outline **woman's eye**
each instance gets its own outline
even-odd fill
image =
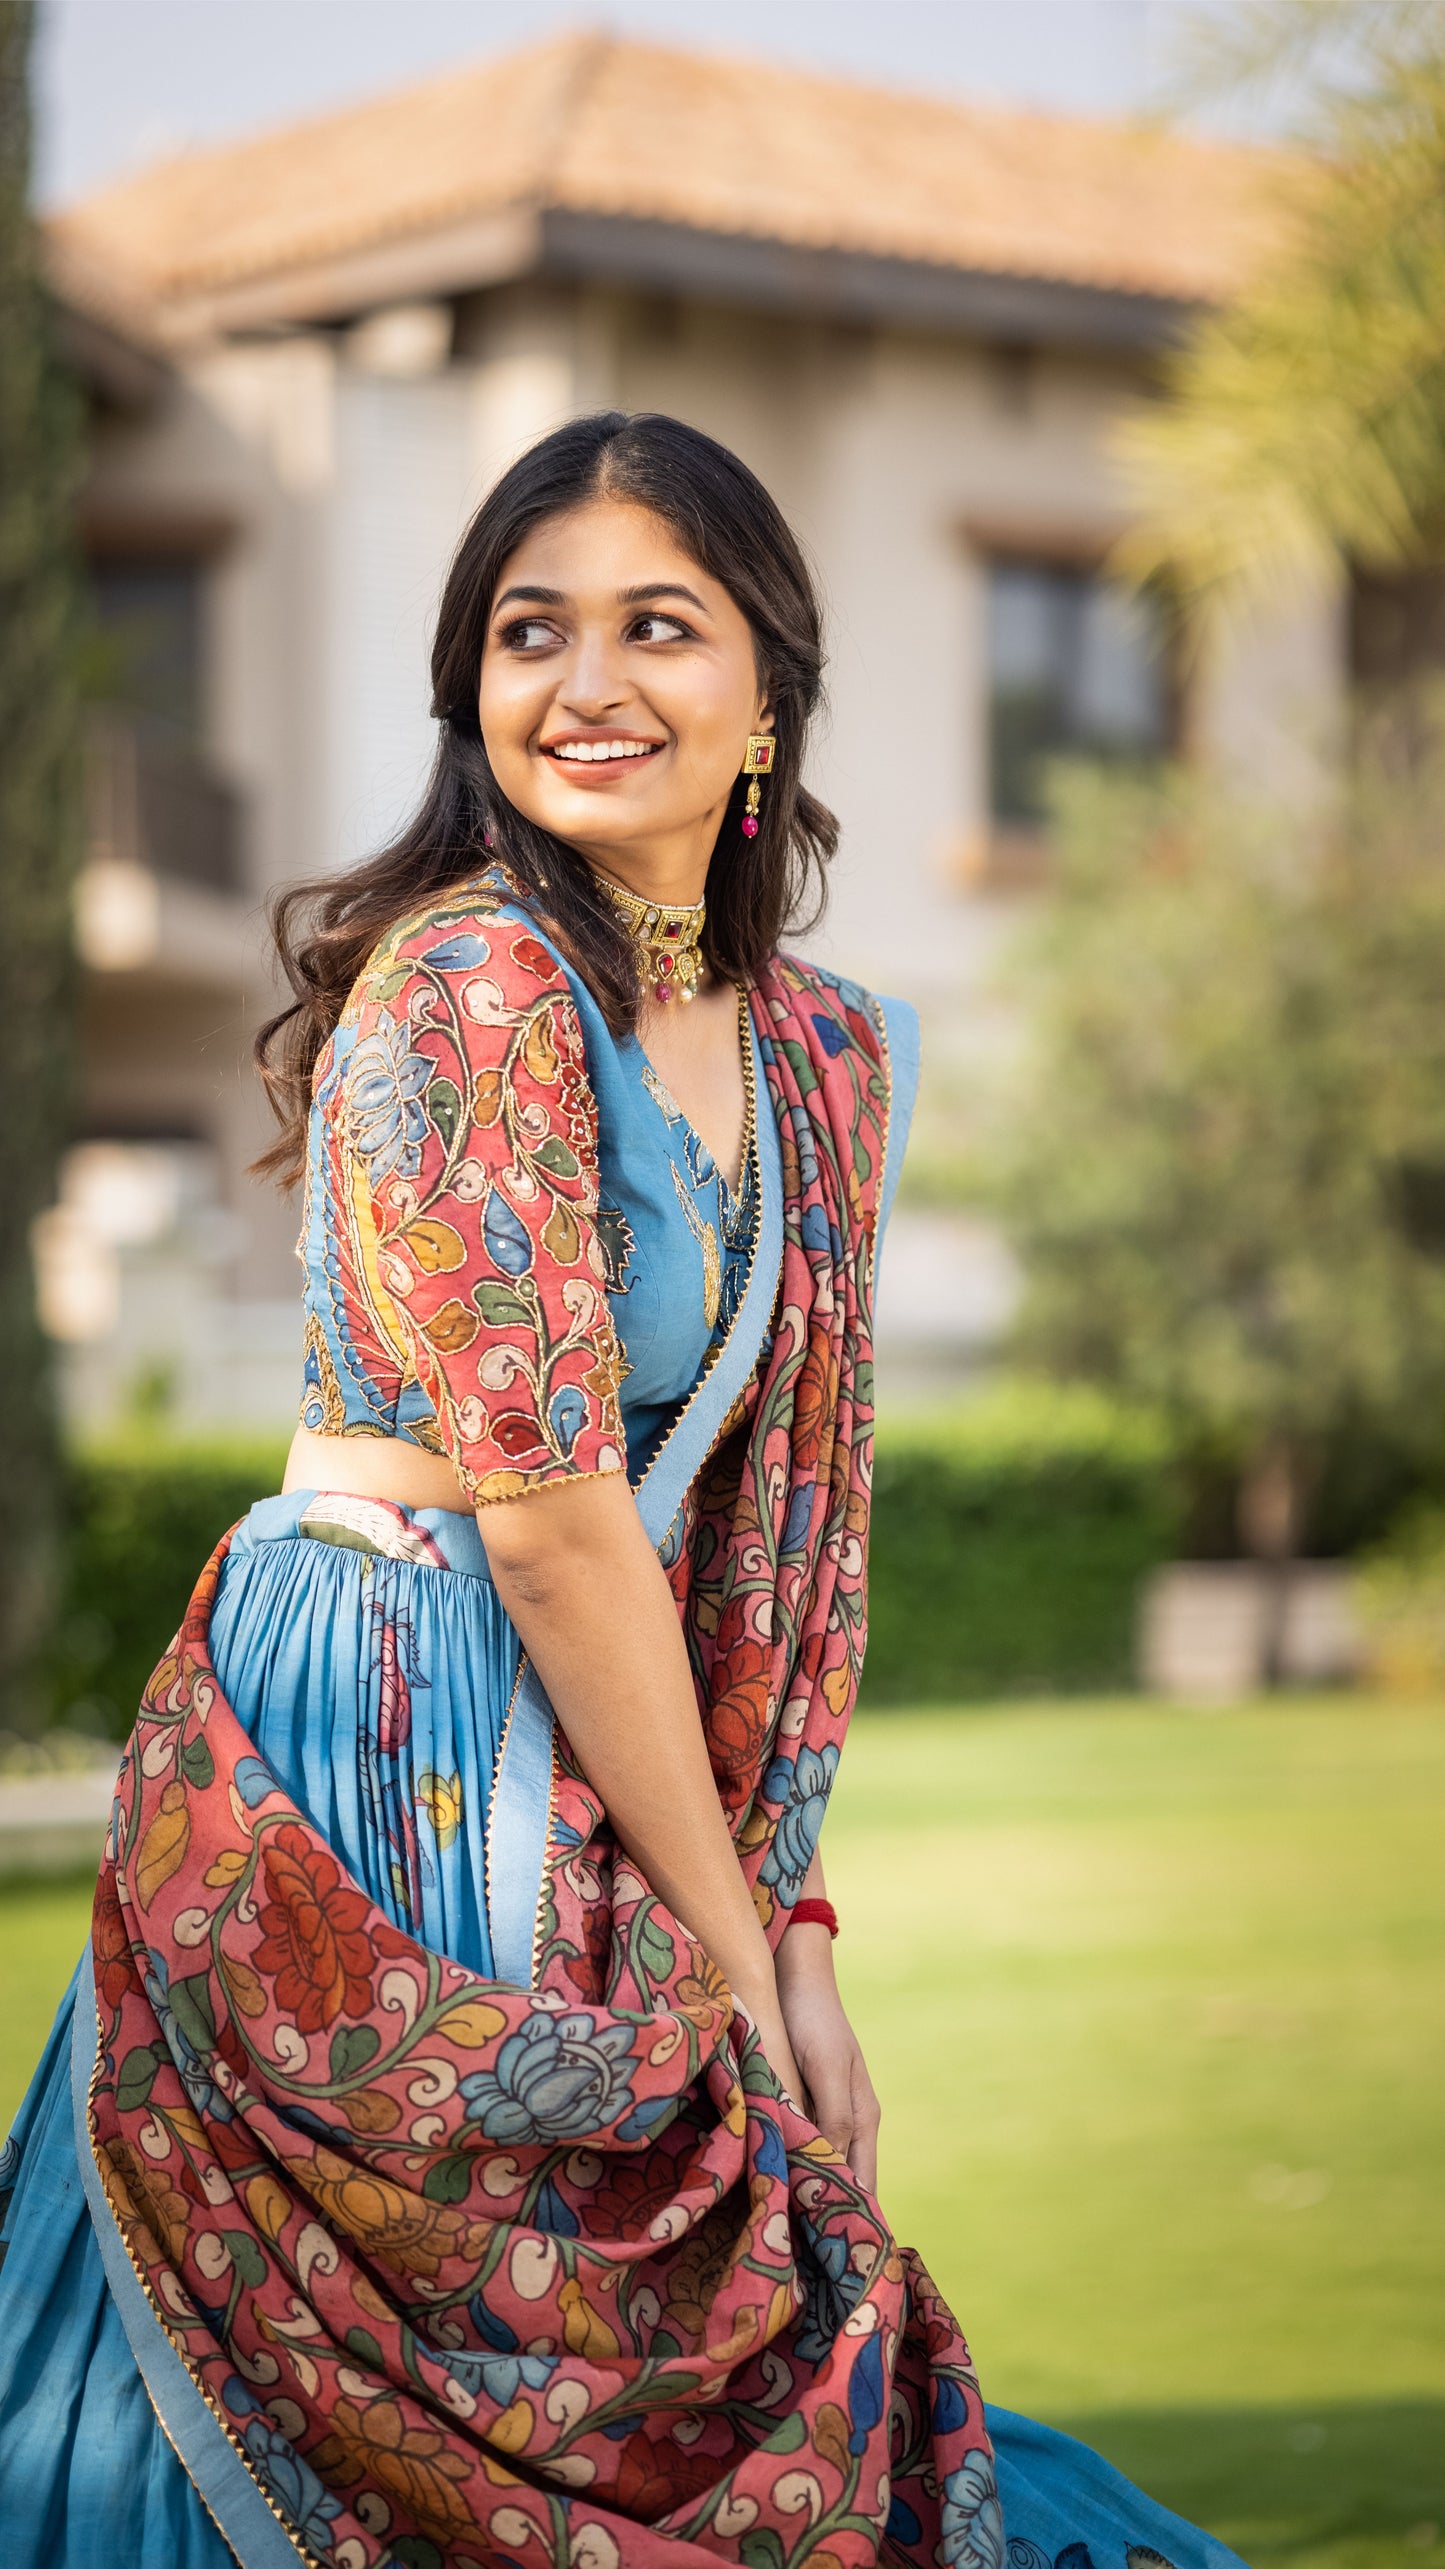
[[[505,649],[520,652],[544,648],[560,639],[556,628],[543,618],[519,619],[504,629],[501,638]]]
[[[690,636],[691,629],[679,619],[650,611],[636,619],[632,628],[633,636],[641,642],[673,642]]]

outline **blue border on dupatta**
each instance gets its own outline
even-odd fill
[[[490,1862],[488,1908],[495,1975],[523,1988],[531,1984],[536,1925],[551,1812],[554,1708],[530,1663],[521,1677],[505,1730],[488,1816],[488,1837],[494,1850],[505,1846],[505,1862]],[[662,1552],[690,1487],[732,1406],[754,1369],[772,1315],[783,1245],[782,1153],[774,1114],[758,1113],[756,1120],[761,1198],[758,1236],[747,1282],[733,1325],[716,1361],[654,1459],[635,1495],[648,1538]],[[762,1044],[750,1009],[754,1094],[759,1103],[768,1097]]]
[[[184,2364],[129,2259],[98,2172],[89,2130],[89,2097],[100,2032],[91,1952],[83,1954],[73,2007],[71,2050],[72,2096],[77,2160],[106,2280],[156,2416],[201,2499],[245,2569],[292,2569],[310,2556],[291,2539]]]
[[[874,1287],[876,1297],[878,1258],[897,1191],[918,1090],[921,1061],[921,1031],[917,1009],[901,999],[879,997],[874,1003],[883,1021],[890,1067],[890,1099],[884,1166],[875,1234]]]

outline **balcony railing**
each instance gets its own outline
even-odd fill
[[[242,799],[213,773],[192,748],[109,713],[92,720],[87,743],[87,855],[90,861],[138,864],[156,874],[222,893],[239,893],[244,887]]]

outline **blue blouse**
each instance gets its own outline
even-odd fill
[[[635,1034],[614,1036],[581,976],[562,962],[582,1027],[587,1073],[597,1106],[599,1191],[596,1223],[606,1268],[606,1288],[625,1367],[620,1393],[630,1480],[637,1482],[726,1337],[746,1283],[759,1206],[752,1038],[744,999],[740,1001],[749,1108],[742,1169],[736,1193],[665,1086]],[[394,1434],[438,1453],[443,1450],[435,1410],[407,1354],[381,1323],[379,1302],[343,1245],[355,1231],[355,1195],[345,1220],[335,1199],[349,1164],[336,1127],[356,1030],[344,1018],[321,1059],[309,1121],[304,1217],[298,1252],[303,1265],[306,1348],[300,1423],[321,1434]]]

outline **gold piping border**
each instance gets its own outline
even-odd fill
[[[894,1076],[885,1012],[878,998],[869,992],[868,998],[880,1038],[882,1065],[885,1075],[885,1108],[883,1120],[882,1153],[877,1175],[873,1216],[869,1229],[870,1259],[870,1305],[873,1296],[878,1245],[878,1227],[882,1212],[893,1118]],[[870,1311],[870,1335],[876,1324],[876,1312]]]
[[[492,1824],[496,1782],[501,1773],[507,1743],[521,1685],[529,1663],[528,1655],[518,1634],[518,1661],[498,1743],[492,1774],[492,1795],[488,1800],[483,1867],[483,1895],[486,1909],[489,1941],[491,1936],[494,1830]]]

